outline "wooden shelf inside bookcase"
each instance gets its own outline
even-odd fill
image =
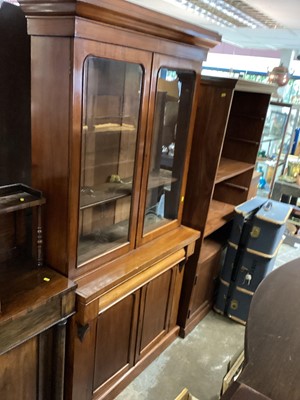
[[[210,206],[207,218],[206,226],[204,232],[204,237],[206,237],[230,221],[233,216],[234,211],[235,207],[234,205],[214,200],[211,200]]]
[[[259,146],[260,142],[260,141],[255,140],[251,139],[249,139],[241,137],[229,135],[229,136],[226,137],[227,142],[228,141],[233,141],[238,142],[242,144],[245,144]]]
[[[216,184],[236,176],[251,169],[253,169],[253,164],[243,162],[225,158],[222,157],[220,161],[215,181]]]
[[[133,177],[125,179],[124,183],[123,181],[116,183],[112,182],[104,183],[96,187],[87,187],[82,189],[81,196],[81,203],[80,210],[82,210],[102,204],[109,203],[128,196],[132,195],[132,185]],[[162,186],[167,187],[171,185],[172,183],[178,180],[172,176],[172,172],[161,168],[159,174],[149,176],[148,189],[156,188]],[[1,213],[1,207],[0,210]]]

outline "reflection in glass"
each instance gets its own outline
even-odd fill
[[[78,265],[129,242],[129,224],[131,209],[133,178],[134,169],[143,72],[141,66],[136,64],[93,57],[87,57],[84,66],[82,137],[80,206],[78,246]]]
[[[144,234],[152,230],[162,226],[173,220],[177,219],[180,201],[180,197],[189,125],[193,94],[195,79],[195,73],[191,71],[179,70],[171,70],[163,67],[159,72],[156,99],[152,141],[151,154],[151,162],[149,171],[145,214],[144,219]]]

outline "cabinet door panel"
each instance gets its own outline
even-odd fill
[[[143,77],[143,69],[140,64],[108,59],[102,57],[88,56],[84,63],[83,110],[82,126],[80,202],[78,262],[79,265],[96,256],[112,250],[129,242],[129,223],[133,196],[132,191],[134,176],[138,131],[138,124],[141,99],[141,92]]]
[[[119,302],[101,314],[98,318],[97,326],[96,343],[95,368],[94,377],[94,389],[96,389],[109,379],[119,373],[124,372],[133,365],[134,357],[134,345],[136,337],[137,314],[139,298],[139,292],[135,292]]]
[[[74,214],[71,218],[71,249],[77,248],[76,266],[88,269],[98,266],[129,251],[135,246],[136,226],[142,169],[147,110],[149,94],[150,71],[152,55],[142,51],[83,40],[79,40],[80,46],[75,48],[75,56],[76,72],[74,76],[74,98],[76,111],[74,115],[74,134],[72,138],[72,155],[74,171],[71,183],[72,201]]]
[[[194,98],[197,79],[196,72],[199,66],[194,63],[184,60],[176,60],[170,57],[154,55],[151,89],[151,96],[149,114],[148,135],[151,140],[148,141],[145,161],[147,173],[143,177],[141,200],[143,204],[139,221],[138,240],[144,243],[158,234],[154,231],[164,232],[180,224],[184,197],[188,159],[190,151],[191,138],[195,107]]]
[[[221,249],[218,253],[211,257],[207,260],[203,262],[199,262],[197,268],[195,283],[193,290],[190,307],[190,316],[192,317],[193,313],[197,311],[201,308],[208,306],[212,306],[216,285],[217,278],[220,270]]]
[[[37,362],[38,356],[37,339],[36,337],[0,356],[0,399],[15,399],[30,400],[37,399]]]
[[[168,331],[169,325],[169,318],[173,294],[173,290],[174,268],[161,275],[152,281],[142,289],[142,297],[141,308],[142,310],[140,318],[140,329],[139,354],[141,355],[151,344],[155,345],[157,339],[164,335]]]

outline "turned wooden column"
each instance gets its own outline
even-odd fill
[[[66,330],[67,318],[58,323],[55,328],[54,335],[54,349],[53,372],[53,400],[63,400],[64,396],[64,385],[65,363],[65,352],[66,334]]]

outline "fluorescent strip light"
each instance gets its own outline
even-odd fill
[[[188,11],[203,17],[210,21],[214,22],[219,25],[227,27],[235,27],[266,28],[280,27],[277,23],[240,0],[165,0]]]

